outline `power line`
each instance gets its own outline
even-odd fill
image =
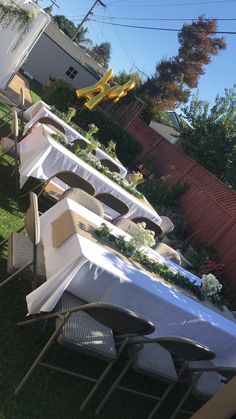
[[[194,18],[140,18],[126,17],[122,17],[110,16],[109,19],[114,20],[112,19],[121,20],[140,21],[193,21],[198,20],[198,17]],[[213,20],[222,21],[236,21],[236,18],[204,18],[204,20],[209,21]],[[92,15],[96,18],[100,19],[104,19],[104,17],[102,16],[96,15]]]
[[[192,3],[187,2],[183,3],[169,3],[167,4],[165,3],[153,5],[142,5],[138,4],[128,5],[117,6],[115,7],[135,8],[139,7],[140,8],[154,8],[158,7],[173,6],[171,7],[178,6],[186,6],[201,5],[208,4],[227,3],[232,3],[236,1],[234,0],[215,0],[213,1],[200,1]]]
[[[145,26],[131,25],[121,24],[103,21],[101,21],[94,19],[88,19],[94,22],[101,23],[113,26],[123,27],[136,29],[151,30],[161,31],[176,32],[180,32],[182,31],[182,27],[181,29],[170,28],[150,27]],[[191,29],[192,32],[206,32],[209,34],[230,34],[235,35],[236,33],[235,31],[211,31],[197,30],[193,30]]]

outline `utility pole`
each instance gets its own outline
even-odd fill
[[[91,13],[92,15],[92,11],[97,4],[98,3],[104,7],[105,9],[106,7],[106,5],[100,0],[95,0],[94,4],[92,6],[86,15],[77,28],[77,30],[76,31],[71,39],[74,40],[83,25],[88,18]]]

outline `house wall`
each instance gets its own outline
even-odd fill
[[[74,87],[77,88],[85,87],[91,84],[96,83],[98,79],[93,75],[86,68],[81,65],[44,33],[38,41],[30,53],[25,63],[22,68],[30,74],[36,80],[43,85],[48,81],[50,75],[53,74],[57,77],[62,77]],[[78,72],[78,73],[73,80],[65,74],[70,66],[74,67]]]
[[[169,175],[169,182],[173,185],[181,181],[188,181],[191,185],[187,191],[181,196],[179,206],[189,223],[192,233],[201,236],[208,242],[216,247],[219,253],[220,258],[220,262],[225,264],[225,275],[229,282],[230,288],[236,297],[236,193],[225,185],[217,178],[165,139],[155,132],[140,119],[137,119],[129,126],[128,131],[142,144],[143,148],[141,153],[135,163],[144,161],[147,157],[151,157],[155,172],[159,177]]]

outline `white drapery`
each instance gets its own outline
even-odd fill
[[[27,31],[22,35],[23,31],[19,30],[19,22],[15,19],[6,27],[0,23],[0,60],[1,64],[0,79],[0,89],[4,90],[6,88],[12,77],[15,74],[25,61],[30,51],[50,21],[50,16],[38,7],[38,16],[29,24]],[[12,4],[24,10],[30,10],[30,7],[37,7],[31,0],[11,0]]]

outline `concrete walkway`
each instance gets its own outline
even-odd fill
[[[17,105],[19,102],[20,89],[22,88],[24,91],[25,95],[25,99],[26,105],[30,106],[32,104],[32,100],[31,96],[28,82],[22,75],[18,73],[14,77],[9,85],[4,92],[4,93],[10,101]]]

